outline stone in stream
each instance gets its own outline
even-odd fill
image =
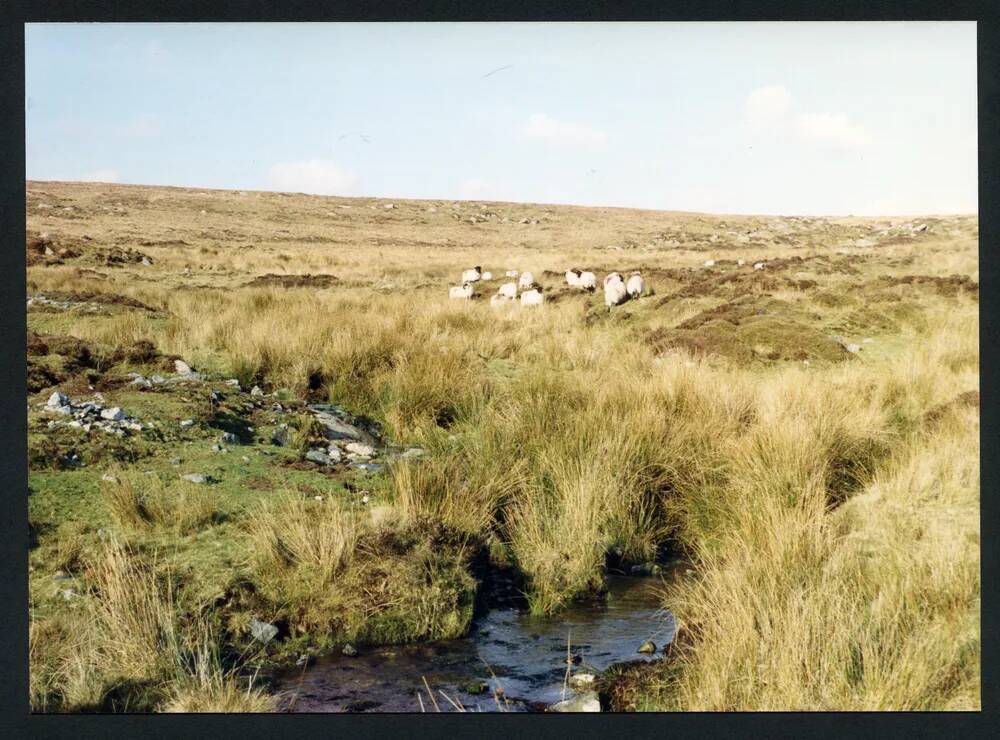
[[[601,712],[600,702],[596,693],[592,691],[589,691],[572,698],[559,702],[548,707],[547,711],[552,712]]]
[[[271,624],[254,619],[250,620],[250,630],[254,639],[266,644],[276,637],[279,631],[277,627]]]
[[[637,652],[644,654],[652,654],[656,652],[656,647],[655,643],[650,640],[647,640],[640,646]]]
[[[341,651],[344,656],[351,657],[357,657],[358,653],[357,649],[349,643],[344,645]]]
[[[579,673],[570,677],[569,682],[570,686],[575,688],[591,686],[595,680],[595,675],[591,673]]]

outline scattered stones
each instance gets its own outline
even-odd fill
[[[352,644],[348,643],[342,648],[341,652],[344,656],[351,657],[355,657],[359,654],[357,650]]]
[[[266,644],[275,638],[279,631],[277,627],[271,624],[254,619],[250,620],[250,630],[254,639]]]
[[[637,652],[644,654],[652,654],[656,652],[656,646],[654,642],[650,640],[647,640],[640,646]]]
[[[196,484],[207,484],[209,481],[209,477],[203,474],[197,473],[190,474],[186,474],[182,476],[182,479]]]
[[[113,421],[123,421],[126,417],[125,412],[119,407],[112,407],[100,411],[101,418]]]
[[[181,429],[188,429],[193,427],[195,423],[193,419],[187,419],[180,421],[179,425]]]
[[[70,402],[69,398],[65,394],[58,392],[53,392],[47,401],[46,405],[50,408],[58,408],[68,406]]]

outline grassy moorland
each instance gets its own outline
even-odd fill
[[[484,573],[503,568],[518,577],[534,612],[555,614],[572,599],[599,596],[608,557],[639,564],[670,550],[691,560],[690,574],[663,595],[681,628],[665,659],[606,678],[605,692],[615,708],[703,710],[806,709],[975,709],[980,707],[978,228],[976,218],[816,219],[730,216],[520,204],[327,198],[299,195],[30,181],[28,188],[29,396],[31,699],[33,711],[265,711],[274,706],[259,668],[355,642],[372,644],[452,637],[468,629]],[[380,456],[382,470],[305,459],[322,439],[308,402],[335,403],[392,444],[421,447],[423,456]],[[530,270],[549,290],[543,307],[489,306],[496,279],[473,301],[449,301],[447,288],[475,263],[501,277],[506,269]],[[570,266],[597,272],[642,270],[652,294],[607,311],[600,297],[568,289],[561,275]],[[143,427],[120,435],[62,423],[43,406],[54,391],[120,408]],[[173,377],[179,357],[201,374],[188,382],[135,383],[135,375]],[[274,640],[253,640],[260,621],[278,628]],[[288,441],[272,443],[284,424]]]

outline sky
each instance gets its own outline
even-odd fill
[[[972,22],[719,23],[171,24],[26,24],[26,178],[76,180],[398,198],[497,200],[733,213],[800,215],[892,215],[977,212],[976,25]]]

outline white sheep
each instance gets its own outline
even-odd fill
[[[494,307],[512,304],[514,300],[513,296],[506,295],[499,293],[492,295],[490,301],[490,305]]]
[[[739,266],[744,266],[745,264],[745,260],[741,259],[737,262],[738,267]]]
[[[521,274],[518,280],[518,286],[522,289],[532,289],[536,284],[532,273],[526,272]]]
[[[611,307],[619,304],[625,301],[628,295],[625,283],[623,277],[620,273],[614,272],[607,275],[604,279],[603,284],[606,306]]]
[[[630,276],[625,287],[630,298],[639,298],[645,291],[645,283],[639,272],[633,272]]]
[[[481,280],[486,281],[490,281],[494,278],[493,277],[492,273],[487,271],[488,272],[482,272],[481,275]]]
[[[515,299],[517,296],[517,282],[509,282],[501,285],[498,290],[498,295],[501,295],[509,299]]]
[[[574,269],[565,271],[565,277],[566,281],[569,286],[574,287],[578,286],[581,274],[580,270]]]
[[[581,289],[593,292],[596,288],[596,275],[592,272],[582,272],[579,277],[577,287]]]
[[[482,275],[481,269],[480,265],[473,268],[462,272],[461,279],[463,283],[472,283],[480,280]]]
[[[756,270],[762,270],[766,267],[766,262],[759,262],[754,264],[753,269]]]
[[[536,288],[521,293],[520,300],[522,306],[533,306],[542,305],[544,301],[544,295]]]
[[[449,291],[449,299],[471,299],[473,292],[473,286],[471,282],[466,281],[461,287],[451,287]]]
[[[707,267],[712,267],[716,264],[714,259],[709,259],[704,262],[704,266]]]
[[[507,270],[505,274],[506,277],[518,278],[519,272],[516,270]]]

